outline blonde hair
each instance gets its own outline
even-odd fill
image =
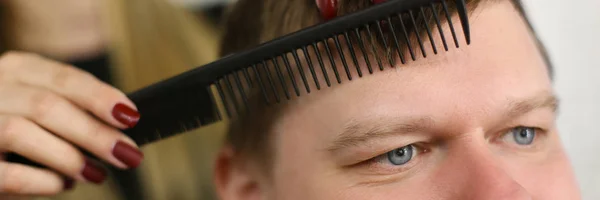
[[[108,18],[109,37],[112,41],[110,49],[114,56],[115,71],[117,76],[117,84],[126,91],[130,91],[184,71],[208,62],[217,58],[218,34],[205,24],[198,23],[196,18],[180,8],[175,7],[162,0],[106,0],[108,8],[105,14]]]
[[[145,86],[217,59],[219,36],[218,31],[201,16],[195,16],[165,0],[106,0],[103,11],[104,21],[109,41],[109,52],[111,60],[111,68],[116,86],[126,92],[130,92]],[[144,199],[204,199],[212,197],[211,180],[210,176],[212,164],[206,160],[213,160],[212,154],[219,148],[223,126],[215,125],[195,132],[199,133],[186,134],[141,148],[145,155],[145,159],[138,171]],[[58,196],[57,199],[119,199],[118,190],[110,179],[103,186],[86,185],[80,184],[75,191]]]

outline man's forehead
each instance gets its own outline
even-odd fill
[[[385,68],[382,72],[375,68],[373,74],[368,74],[364,62],[360,65],[363,70],[363,77],[359,79],[355,70],[351,70],[354,79],[350,81],[346,78],[342,64],[338,62],[338,74],[343,83],[338,84],[332,69],[327,69],[328,77],[332,86],[327,87],[317,62],[313,62],[318,79],[321,84],[321,91],[313,90],[309,95],[303,91],[301,79],[296,79],[302,95],[291,100],[277,122],[288,123],[278,127],[283,131],[300,127],[302,131],[308,131],[309,127],[318,124],[321,128],[332,127],[344,127],[349,118],[359,115],[366,115],[377,111],[394,112],[406,115],[426,115],[432,113],[449,112],[447,108],[452,106],[455,112],[471,111],[471,117],[475,113],[489,113],[493,110],[500,110],[507,105],[500,104],[508,99],[522,99],[541,92],[551,93],[551,85],[546,67],[528,28],[515,8],[508,2],[483,5],[474,11],[471,18],[472,44],[444,52],[391,68]],[[311,75],[307,79],[311,88],[315,88]],[[293,96],[293,90],[288,82],[289,91]],[[433,38],[440,38],[435,33]],[[310,70],[304,70],[307,75]],[[317,124],[315,119],[321,120]],[[309,121],[314,123],[307,125]]]
[[[459,38],[460,49],[450,48],[448,52],[442,51],[434,55],[428,40],[424,40],[424,46],[428,55],[425,59],[421,53],[415,52],[417,57],[416,61],[409,61],[404,64],[400,63],[397,54],[390,54],[396,56],[397,64],[392,67],[385,66],[383,70],[379,70],[379,64],[372,56],[369,60],[374,75],[400,73],[410,68],[445,68],[449,66],[457,66],[455,70],[479,70],[494,69],[494,66],[503,65],[545,66],[533,38],[527,26],[519,13],[508,0],[503,3],[485,3],[472,13],[471,20],[473,43],[468,46],[464,43],[464,39]],[[321,69],[315,55],[309,52],[315,73],[321,88],[327,88],[324,76],[326,75],[334,90],[338,87],[337,76],[341,79],[341,85],[352,84],[356,80],[361,79],[356,71],[361,70],[363,78],[373,76],[368,71],[368,66],[365,60],[358,54],[359,69],[355,68],[352,60],[346,51],[346,61],[352,80],[348,80],[344,66],[339,58],[334,62],[338,76],[328,62],[323,62],[325,69]],[[313,76],[308,73],[309,70],[304,62],[306,74],[310,75],[307,79],[312,88],[314,88]],[[441,38],[437,30],[432,32],[435,43],[440,44]],[[450,30],[447,25],[443,27],[445,34],[450,35]],[[388,60],[382,59],[383,65]],[[474,69],[467,66],[478,66]],[[403,54],[408,55],[408,50]],[[299,83],[301,78],[296,78]],[[460,29],[459,23],[456,28]],[[320,91],[313,94],[318,95]],[[382,58],[386,57],[378,55]],[[296,75],[300,74],[296,71]]]
[[[406,63],[401,63],[399,55],[395,52],[386,52],[380,49],[372,50],[368,45],[375,41],[364,41],[368,59],[364,57],[357,45],[353,47],[356,60],[350,56],[351,52],[345,43],[341,41],[342,52],[345,62],[340,57],[339,53],[333,44],[333,39],[329,47],[334,59],[331,63],[322,43],[319,47],[321,56],[310,48],[307,52],[311,61],[310,66],[303,51],[298,53],[305,76],[304,81],[291,55],[286,55],[290,61],[292,72],[295,76],[296,85],[302,89],[305,79],[314,92],[317,84],[322,88],[336,87],[340,84],[351,84],[355,80],[375,74],[386,73],[399,73],[406,68],[413,68],[442,67],[450,65],[478,65],[482,67],[493,65],[506,65],[523,64],[524,59],[537,60],[542,59],[536,45],[531,48],[523,48],[521,47],[536,43],[519,12],[510,1],[491,2],[484,1],[471,15],[472,41],[471,45],[466,44],[461,34],[457,31],[460,48],[454,48],[453,40],[448,40],[450,47],[448,51],[439,51],[434,55],[431,43],[428,38],[423,38],[423,47],[426,53],[426,58],[419,50],[419,46],[413,41],[413,50],[416,60],[411,60],[409,50],[405,50],[402,54],[406,58]],[[434,43],[438,45],[442,44],[442,37],[435,26],[431,34]],[[442,29],[446,38],[452,35],[449,27],[446,23]],[[461,30],[460,23],[455,23],[455,30]],[[292,82],[286,82],[287,86],[292,90]],[[280,60],[279,67],[284,68],[284,63]],[[453,21],[459,21],[458,16],[454,16]],[[396,63],[392,65],[388,64],[390,60]],[[284,77],[286,72],[282,69]],[[318,57],[323,58],[319,62]],[[272,71],[273,76],[277,73]]]
[[[301,97],[298,105],[304,104],[317,109],[313,114],[326,115],[336,119],[336,113],[348,113],[352,110],[394,110],[389,105],[400,104],[406,105],[395,105],[399,112],[410,114],[423,114],[416,111],[434,112],[451,104],[443,103],[450,100],[452,105],[483,109],[488,105],[510,99],[527,98],[538,93],[551,93],[550,81],[547,75],[547,70],[527,27],[516,10],[508,3],[499,3],[485,7],[474,12],[472,21],[473,39],[472,45],[417,60],[406,65],[399,65],[394,68],[387,68],[383,71],[377,71],[372,75],[366,75],[362,78],[344,82],[329,89]],[[425,102],[431,102],[431,105],[421,105]]]

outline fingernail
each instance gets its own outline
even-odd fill
[[[114,106],[114,107],[112,111],[112,114],[115,119],[131,128],[135,126],[138,122],[140,117],[140,114],[135,110],[124,104],[120,103],[119,103]]]
[[[138,167],[141,162],[143,158],[143,153],[136,148],[124,142],[120,141],[118,141],[115,145],[112,152],[115,157],[125,164],[130,168],[134,168]]]
[[[382,3],[386,1],[387,0],[372,0],[373,3],[376,4]]]
[[[85,165],[82,172],[83,177],[87,180],[94,183],[99,184],[100,184],[105,180],[106,176],[106,172],[101,168],[97,166],[89,160],[86,159]]]
[[[64,184],[63,186],[64,190],[71,190],[73,188],[74,184],[74,180],[69,178],[65,178],[64,180]]]
[[[330,20],[336,17],[337,15],[337,6],[338,0],[316,0],[316,3],[319,10],[322,18],[326,21]]]

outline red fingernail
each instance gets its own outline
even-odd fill
[[[115,119],[131,128],[135,126],[138,122],[140,117],[140,114],[135,110],[124,104],[120,103],[119,103],[114,106],[114,107],[112,111],[112,114]]]
[[[337,6],[338,0],[316,0],[317,7],[318,7],[322,17],[325,21],[335,18],[337,15]]]
[[[115,145],[112,152],[115,157],[124,163],[130,168],[134,168],[138,167],[141,162],[143,158],[143,153],[136,148],[124,142],[120,141],[118,141]]]
[[[83,169],[82,174],[85,179],[91,182],[98,184],[100,184],[105,180],[106,176],[106,172],[101,168],[97,166],[89,160],[86,159],[84,168]]]
[[[71,190],[73,188],[74,184],[74,180],[69,178],[65,178],[64,180],[64,184],[63,186],[64,190]]]
[[[377,4],[385,2],[387,0],[372,0],[372,3]]]

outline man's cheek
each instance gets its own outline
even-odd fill
[[[324,187],[320,188],[321,196],[327,198],[318,198],[321,199],[337,199],[360,200],[376,200],[409,199],[443,199],[444,196],[452,196],[447,194],[453,190],[449,187],[445,187],[442,183],[452,183],[454,180],[443,180],[453,178],[449,176],[431,177],[432,172],[431,169],[424,169],[410,176],[398,177],[398,175],[391,176],[389,180],[379,177],[364,177],[354,174],[348,174],[343,177],[337,177],[336,182],[330,182],[328,186],[323,185]],[[322,189],[327,187],[331,189]]]
[[[566,155],[562,150],[554,152],[544,160],[535,164],[527,163],[529,164],[519,163],[515,162],[511,168],[511,173],[514,179],[521,185],[536,199],[580,199],[577,195],[577,185],[575,182],[574,175],[568,159]]]
[[[435,194],[435,191],[427,191],[426,187],[404,187],[397,185],[381,186],[375,187],[363,186],[359,187],[342,189],[335,193],[330,194],[331,198],[321,198],[324,199],[355,200],[376,200],[409,199],[431,199],[425,197],[429,194]],[[415,184],[416,186],[421,184]]]

